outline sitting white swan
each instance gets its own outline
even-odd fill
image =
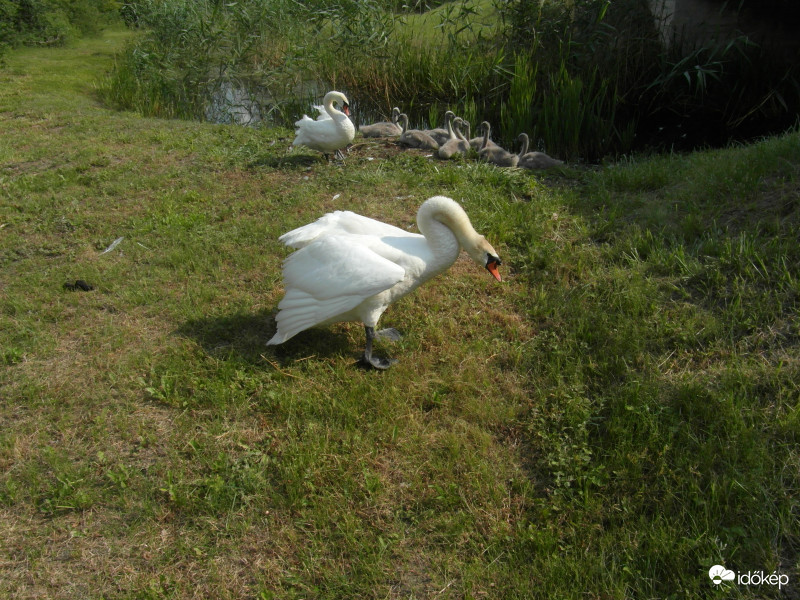
[[[323,103],[324,112],[330,117],[315,120],[305,115],[295,123],[296,133],[292,146],[305,146],[323,153],[327,158],[329,153],[334,152],[337,157],[343,159],[341,150],[353,141],[355,134],[355,128],[349,117],[348,101],[345,95],[336,91],[326,93]],[[342,111],[338,110],[333,106],[335,101],[342,102]]]
[[[398,136],[403,133],[403,126],[397,122],[401,113],[399,107],[394,107],[392,110],[391,122],[379,122],[369,125],[362,125],[359,129],[360,133],[365,137],[391,137]]]
[[[384,370],[396,361],[372,356],[372,343],[375,336],[400,337],[395,330],[374,331],[379,319],[388,306],[452,265],[463,248],[477,264],[488,270],[500,282],[501,278],[497,267],[502,263],[493,247],[474,230],[466,213],[458,203],[447,197],[435,196],[425,201],[418,210],[417,219],[420,235],[347,211],[329,213],[312,223],[288,232],[279,238],[285,245],[298,249],[282,263],[286,293],[278,306],[280,310],[276,317],[277,332],[266,344],[273,345],[284,342],[298,333],[313,326],[345,321],[360,321],[365,325],[366,343],[362,364]]]

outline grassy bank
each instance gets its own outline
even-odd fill
[[[292,133],[156,119],[107,110],[94,97],[94,87],[127,34],[110,33],[67,49],[14,51],[0,77],[0,505],[0,596],[17,598],[792,598],[800,594],[798,499],[800,463],[799,197],[800,136],[794,133],[745,147],[625,162],[590,171],[569,170],[545,177],[467,162],[444,163],[378,143],[357,143],[344,165],[326,164],[311,152],[286,153]],[[303,333],[281,347],[266,347],[281,291],[279,234],[334,209],[347,209],[411,228],[417,206],[433,193],[456,197],[505,260],[502,286],[465,260],[388,311],[382,322],[406,334],[401,342],[380,348],[401,361],[386,373],[365,372],[356,366],[364,334],[356,323]],[[711,585],[708,568],[787,574],[789,586]],[[77,278],[94,284],[90,292],[65,290]]]

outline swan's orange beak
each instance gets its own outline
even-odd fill
[[[498,266],[500,263],[500,259],[491,259],[487,261],[486,268],[494,277],[498,282],[502,282],[501,276],[498,270]]]
[[[343,111],[345,115],[350,116],[349,104],[345,103],[343,105],[342,113]]]

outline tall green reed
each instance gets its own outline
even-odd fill
[[[537,78],[539,65],[520,54],[515,57],[514,71],[510,74],[511,80],[507,97],[500,107],[500,122],[503,130],[508,136],[524,132],[530,134],[534,132],[537,123],[535,105],[538,92]]]
[[[401,105],[413,123],[438,125],[445,109],[453,109],[474,124],[489,119],[498,140],[509,145],[522,130],[528,132],[537,147],[563,159],[592,161],[644,147],[674,147],[694,143],[723,143],[732,137],[758,134],[760,125],[775,131],[792,125],[800,108],[800,61],[772,61],[767,48],[745,40],[693,47],[676,39],[667,45],[646,5],[638,0],[590,0],[529,2],[522,0],[458,0],[425,11],[420,3],[401,7],[391,0],[319,0],[312,2],[241,0],[233,4],[210,0],[140,0],[137,4],[144,33],[119,60],[101,92],[114,105],[166,116],[203,118],[221,88],[246,90],[261,104],[261,113],[282,124],[290,124],[329,88],[345,90],[353,103],[356,121],[363,122]]]
[[[263,98],[282,97],[284,90],[296,87],[301,80],[305,67],[297,70],[298,56],[290,51],[291,30],[297,28],[299,7],[287,0],[267,3],[251,0],[234,3],[225,3],[214,0],[144,0],[138,4],[138,23],[145,31],[117,61],[115,67],[100,89],[101,95],[110,103],[118,107],[135,109],[149,115],[191,118],[202,118],[221,90],[232,88],[254,90]]]

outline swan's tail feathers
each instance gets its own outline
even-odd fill
[[[312,119],[307,115],[305,113],[302,118],[295,122],[295,124],[294,124],[296,128],[300,128],[301,127],[307,123],[315,121]]]
[[[277,345],[285,342],[288,338],[286,335],[280,332],[276,332],[276,333],[265,345]]]
[[[305,114],[301,119],[295,122],[295,138],[292,143],[292,147],[299,146],[306,146],[311,141],[308,136],[307,127],[309,123],[313,123],[316,122]]]
[[[277,332],[267,343],[267,345],[275,345],[285,342],[299,333],[314,326],[330,321],[352,309],[362,301],[361,297],[352,295],[320,300],[299,289],[289,289],[278,306],[280,310],[276,317]]]

